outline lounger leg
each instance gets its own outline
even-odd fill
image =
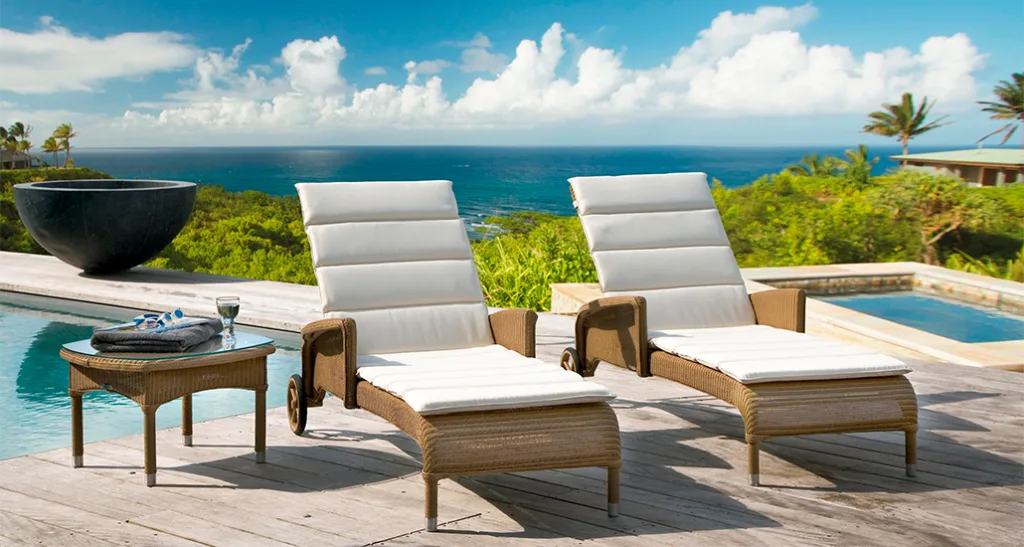
[[[751,486],[759,486],[759,450],[757,442],[748,442],[748,464],[749,482]]]
[[[608,504],[607,509],[609,517],[619,517],[620,487],[620,472],[619,468],[608,468],[608,482],[607,486],[608,492]]]
[[[908,477],[916,477],[916,431],[908,431],[905,432],[905,448],[906,452],[905,456],[906,464],[906,473]]]
[[[181,401],[182,421],[182,438],[183,446],[190,447],[193,445],[193,430],[192,395],[190,394],[182,397]]]
[[[425,485],[425,527],[427,532],[437,532],[438,497],[438,480],[432,478],[424,477]]]

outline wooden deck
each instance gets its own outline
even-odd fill
[[[178,429],[160,430],[158,437],[158,487],[144,487],[142,437],[134,436],[85,445],[85,468],[72,469],[69,448],[0,461],[0,545],[384,545],[684,546],[689,545],[1019,545],[1024,533],[1024,374],[920,362],[911,376],[920,401],[919,474],[915,480],[903,476],[902,433],[787,438],[763,442],[760,489],[747,486],[741,420],[729,406],[663,379],[642,379],[624,370],[602,365],[597,380],[615,388],[624,449],[622,516],[613,520],[604,513],[604,473],[596,468],[442,480],[438,534],[422,531],[423,492],[416,444],[387,423],[364,411],[346,410],[332,397],[323,408],[311,409],[306,437],[292,436],[282,407],[268,411],[268,464],[256,465],[251,449],[253,416],[245,415],[196,424],[194,448],[182,447]],[[569,340],[571,318],[545,316],[539,341],[543,358],[554,359]]]

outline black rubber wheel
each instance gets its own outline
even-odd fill
[[[287,408],[289,425],[292,431],[297,435],[302,435],[306,427],[307,415],[307,402],[302,375],[291,375],[289,380],[287,394]]]
[[[562,354],[560,363],[562,368],[576,373],[583,377],[584,372],[580,358],[574,347],[567,347]]]

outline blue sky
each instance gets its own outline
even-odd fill
[[[812,4],[713,0],[655,1],[386,2],[144,1],[21,1],[0,4],[0,124],[20,119],[41,129],[67,120],[77,125],[84,146],[287,144],[636,144],[751,145],[884,143],[885,139],[859,134],[866,112],[908,90],[939,99],[935,114],[950,114],[955,123],[918,140],[928,144],[969,144],[995,127],[973,104],[987,97],[993,84],[1024,68],[1024,1],[820,0]]]

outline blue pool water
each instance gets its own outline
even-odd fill
[[[827,302],[951,339],[968,343],[992,342],[1024,339],[1024,319],[1002,312],[975,307],[932,296],[910,292],[874,294],[818,298]]]
[[[59,358],[60,347],[65,343],[90,337],[94,326],[120,323],[136,315],[137,311],[0,292],[0,459],[70,446],[70,400],[68,394],[68,364]],[[87,442],[141,433],[143,428],[143,416],[138,406],[128,399],[112,393],[92,392],[84,396],[84,435]],[[268,407],[284,406],[287,378],[300,371],[299,338],[294,334],[260,330],[259,333],[274,339],[279,350],[268,358]],[[254,404],[254,392],[242,390],[216,390],[195,394],[193,409],[195,422],[251,412]],[[157,427],[162,428],[180,425],[180,401],[174,401],[161,407],[157,413]],[[202,426],[196,425],[195,434],[201,438]]]

